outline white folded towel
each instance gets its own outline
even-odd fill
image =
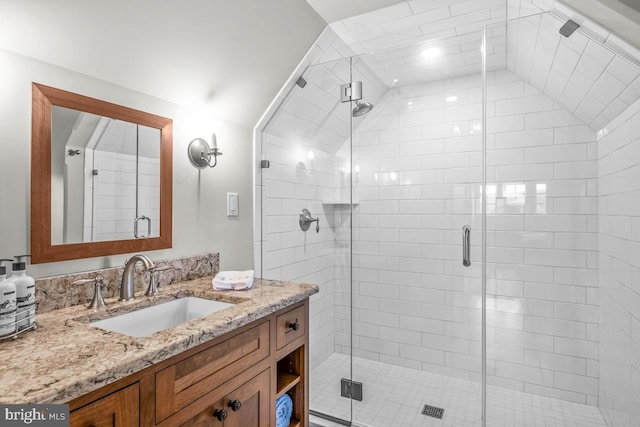
[[[254,270],[248,270],[246,271],[222,271],[218,272],[212,281],[214,290],[244,290],[252,288],[254,279]]]

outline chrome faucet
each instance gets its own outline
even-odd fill
[[[146,271],[147,270],[155,265],[153,263],[146,255],[138,254],[131,257],[126,263],[124,268],[120,290],[120,296],[119,301],[124,301],[133,299],[135,290],[134,283],[134,273],[137,262],[142,262]]]

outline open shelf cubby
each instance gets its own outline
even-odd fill
[[[286,393],[291,397],[293,404],[293,411],[289,427],[298,427],[303,425],[301,421],[304,417],[304,352],[303,346],[285,356],[277,362],[277,390],[276,399]]]

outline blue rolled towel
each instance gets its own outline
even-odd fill
[[[287,427],[289,426],[293,408],[293,403],[291,397],[287,394],[285,394],[276,399],[276,427]]]

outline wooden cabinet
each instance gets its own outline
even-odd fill
[[[160,422],[176,412],[194,402],[211,390],[215,389],[223,383],[268,357],[270,353],[270,333],[269,320],[240,334],[224,340],[191,356],[173,364],[159,371],[155,375],[156,422]]]
[[[275,427],[275,399],[286,392],[292,399],[294,408],[290,427],[308,427],[308,327],[308,300],[301,302],[156,364],[70,402],[71,427],[132,426],[157,427],[191,426],[197,427]]]
[[[288,354],[277,362],[277,386],[276,399],[285,394],[289,394],[293,403],[293,411],[289,427],[298,427],[306,424],[305,402],[306,392],[305,387],[306,381],[304,371],[305,364],[304,353],[304,346],[299,348]]]
[[[182,424],[183,427],[266,427],[271,425],[271,411],[270,384],[271,370],[267,369],[239,387],[231,391],[191,419]]]
[[[77,409],[70,413],[70,427],[136,427],[140,425],[139,412],[139,384],[135,383],[118,391],[112,393],[95,401]]]
[[[307,323],[305,316],[305,306],[301,306],[289,310],[284,313],[277,316],[276,319],[276,326],[277,330],[276,335],[277,349],[279,350],[294,341],[304,337],[306,335]]]
[[[277,346],[276,357],[276,373],[277,383],[275,399],[287,393],[293,401],[293,411],[289,427],[297,427],[308,426],[308,333],[308,304],[302,304],[289,309],[276,316],[276,342]]]

